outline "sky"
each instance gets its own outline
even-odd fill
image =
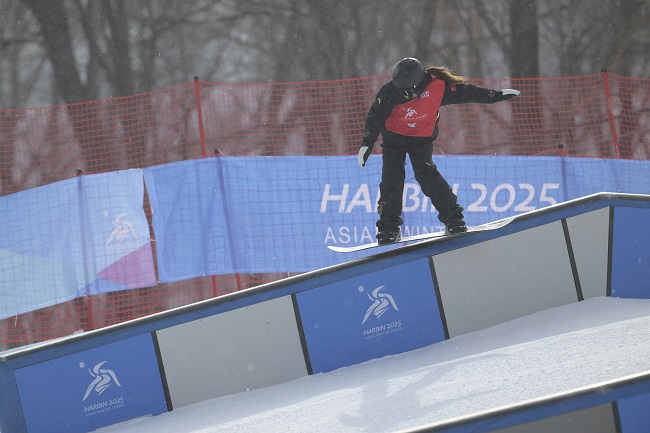
[[[154,417],[141,418],[101,429],[100,433],[181,433],[358,432],[395,432],[595,384],[648,370],[647,355],[650,351],[650,300],[640,300],[599,297],[551,309],[406,353],[389,356],[330,372],[305,377],[283,384],[205,401]]]

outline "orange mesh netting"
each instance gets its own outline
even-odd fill
[[[90,174],[146,167],[172,162],[216,156],[356,155],[369,106],[379,88],[390,76],[384,75],[353,79],[314,82],[232,84],[195,81],[149,93],[77,104],[25,109],[0,110],[0,191],[3,196],[74,177],[80,173]],[[594,158],[650,159],[650,80],[624,77],[604,72],[587,76],[562,78],[470,80],[473,84],[497,89],[508,88],[520,89],[522,96],[506,103],[490,105],[472,104],[442,107],[439,133],[435,150],[446,155],[496,155],[545,156],[560,155]],[[256,275],[219,275],[81,298],[0,321],[0,349],[51,339],[78,331],[98,328],[287,277],[287,273]],[[151,222],[151,212],[145,192],[145,209]],[[482,178],[497,174],[477,173]]]

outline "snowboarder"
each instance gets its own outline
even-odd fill
[[[467,230],[462,207],[457,202],[457,197],[432,160],[433,142],[438,134],[439,107],[446,105],[468,103],[493,103],[507,100],[520,95],[519,90],[505,89],[499,91],[466,84],[464,77],[455,76],[445,67],[433,66],[425,69],[418,59],[408,57],[401,60],[394,68],[391,81],[383,85],[372,104],[366,121],[362,144],[358,153],[359,166],[364,167],[378,137],[382,133],[382,175],[378,208],[379,219],[376,224],[378,229],[377,240],[380,246],[397,242],[402,238],[400,233],[403,191],[405,178],[405,160],[408,153],[417,180],[423,191],[438,211],[438,218],[445,226],[447,233],[459,233]]]

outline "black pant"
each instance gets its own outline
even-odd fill
[[[433,144],[429,143],[407,146],[392,145],[385,142],[382,149],[382,179],[380,185],[380,195],[378,210],[380,218],[376,225],[380,230],[387,228],[398,228],[401,224],[402,200],[405,178],[405,168],[406,156],[408,153],[416,179],[420,185],[423,192],[430,200],[439,213],[443,213],[455,208],[457,204],[457,197],[453,192],[451,187],[439,172],[432,159]]]

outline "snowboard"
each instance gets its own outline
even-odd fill
[[[437,238],[462,236],[477,232],[497,229],[505,226],[511,222],[515,217],[510,217],[504,219],[477,226],[468,227],[466,232],[454,234],[450,234],[443,231],[432,233],[428,233],[401,238],[401,240],[393,244],[381,245],[382,247],[396,245],[408,242],[429,240]],[[329,245],[328,248],[333,251],[343,253],[351,253],[381,246],[376,242],[348,247]]]

